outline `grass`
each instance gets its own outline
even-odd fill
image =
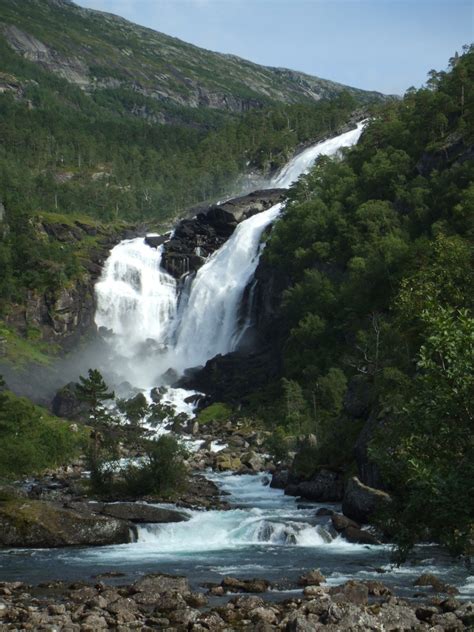
[[[59,352],[59,346],[53,343],[47,343],[40,340],[40,333],[38,329],[30,327],[27,331],[27,336],[23,337],[11,327],[7,326],[4,322],[0,321],[0,338],[4,341],[3,346],[3,353],[0,357],[14,367],[20,369],[29,364],[33,363],[46,366],[50,365],[54,357]]]

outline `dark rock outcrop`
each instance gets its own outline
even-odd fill
[[[376,512],[378,510],[391,501],[390,495],[381,490],[373,488],[363,484],[357,477],[352,477],[347,483],[342,504],[342,510],[345,516],[361,523],[365,523],[369,522]]]
[[[77,393],[76,383],[70,382],[58,391],[52,400],[51,407],[53,414],[59,417],[72,420],[87,421],[88,407],[86,402],[80,400]]]
[[[203,264],[208,256],[220,248],[232,234],[238,224],[248,218],[271,207],[284,199],[287,193],[285,189],[271,189],[254,192],[242,197],[232,199],[220,204],[215,204],[208,207],[191,209],[190,213],[196,213],[193,217],[181,220],[177,225],[171,238],[164,243],[162,265],[168,272],[176,278],[180,278],[184,274],[198,270]],[[156,238],[148,238],[147,243],[153,246],[150,240]]]
[[[300,496],[305,499],[318,502],[337,502],[343,499],[344,486],[344,482],[342,474],[332,470],[322,469],[311,478],[312,479],[289,485],[285,489],[285,494],[295,496]]]
[[[201,391],[209,395],[207,402],[216,401],[238,401],[257,388],[265,386],[269,380],[277,375],[278,368],[271,361],[272,355],[270,350],[261,350],[263,351],[247,355],[239,352],[233,352],[223,356],[219,355],[208,361],[204,367],[187,370],[183,378],[178,381],[177,386],[188,389]]]
[[[0,503],[0,546],[45,548],[82,545],[94,546],[127,543],[132,541],[134,533],[130,523],[114,518],[79,512],[49,502],[29,500],[13,500]]]

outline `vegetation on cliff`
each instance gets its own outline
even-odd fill
[[[295,399],[292,416],[280,420],[286,432],[316,432],[318,446],[312,449],[312,468],[329,462],[350,469],[354,458],[354,444],[363,423],[366,437],[358,441],[358,465],[368,457],[378,465],[384,483],[393,491],[394,501],[384,523],[405,551],[418,539],[436,538],[458,551],[467,547],[474,518],[472,501],[474,456],[472,394],[474,390],[472,292],[474,281],[472,253],[473,233],[474,50],[467,47],[463,55],[451,59],[448,72],[431,72],[426,88],[409,90],[401,102],[384,105],[369,123],[357,147],[347,152],[343,160],[321,158],[315,167],[293,187],[284,217],[275,227],[265,253],[272,264],[286,273],[292,282],[283,297],[285,397]]]
[[[71,430],[71,424],[53,416],[45,409],[35,405],[26,399],[18,397],[9,391],[5,390],[5,385],[0,376],[0,477],[15,477],[40,472],[47,468],[52,468],[69,463],[74,457],[78,456],[85,446],[87,431],[75,425]]]

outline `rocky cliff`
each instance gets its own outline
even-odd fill
[[[255,192],[206,207],[198,207],[190,210],[188,214],[193,216],[183,220],[178,223],[169,239],[149,237],[145,240],[152,246],[157,246],[164,242],[162,265],[170,274],[179,279],[183,274],[194,272],[201,267],[207,257],[220,248],[232,234],[239,223],[250,217],[271,207],[284,199],[286,195],[286,189],[269,189]]]

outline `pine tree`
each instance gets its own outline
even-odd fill
[[[77,386],[77,391],[79,399],[87,403],[89,407],[89,418],[93,426],[98,427],[109,426],[113,418],[111,414],[105,407],[103,402],[114,399],[115,395],[114,392],[109,392],[103,377],[98,369],[89,369],[87,378],[80,376],[80,382]]]

